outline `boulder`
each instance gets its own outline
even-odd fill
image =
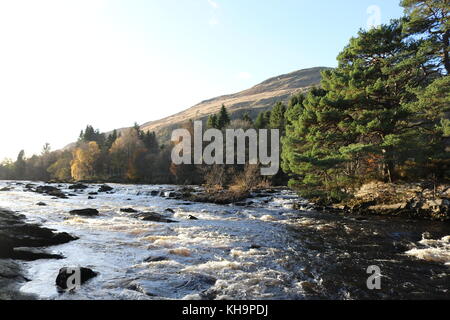
[[[0,258],[14,258],[21,259],[17,252],[15,252],[16,248],[21,248],[25,247],[30,248],[45,247],[62,244],[79,239],[66,233],[56,233],[52,230],[35,224],[24,223],[25,217],[9,211],[0,210]]]
[[[168,208],[165,210],[165,212],[172,213],[172,214],[176,212],[172,209]]]
[[[52,254],[45,251],[45,250],[33,248],[14,248],[12,258],[14,259],[26,261],[33,261],[43,259],[58,259],[56,260],[64,259],[65,257],[59,254]]]
[[[120,209],[120,212],[127,213],[137,213],[138,211],[134,209],[130,208],[124,208]]]
[[[79,183],[77,184],[76,184],[69,186],[69,189],[72,190],[83,190],[88,188],[89,187],[83,184]]]
[[[199,220],[199,219],[192,215],[189,215],[188,218],[190,220]]]
[[[71,277],[79,271],[80,278],[79,281],[79,285],[82,285],[91,279],[97,277],[98,273],[88,268],[69,268],[65,267],[65,268],[60,269],[58,275],[56,279],[56,283],[57,287],[61,289],[66,290],[70,287],[69,286],[68,282]]]
[[[173,223],[177,222],[167,218],[157,213],[151,212],[143,212],[145,213],[140,213],[135,215],[135,218],[137,218],[143,221],[147,221],[165,223]]]
[[[6,192],[11,191],[11,188],[7,187],[5,187],[1,189],[0,188],[0,192]]]
[[[107,185],[103,185],[99,188],[98,192],[101,193],[109,192],[113,190],[113,188]]]
[[[39,202],[35,205],[40,206],[47,206],[47,204],[43,202]]]
[[[38,186],[35,191],[35,192],[43,194],[46,194],[50,196],[57,197],[55,198],[67,199],[67,197],[62,191],[55,187],[49,186]]]
[[[96,209],[86,208],[88,209],[85,209],[73,210],[69,212],[71,215],[86,216],[86,217],[97,216],[99,215],[99,211]]]

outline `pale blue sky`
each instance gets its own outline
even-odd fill
[[[0,158],[16,156],[20,149],[25,149],[28,156],[39,151],[44,142],[50,142],[55,150],[74,140],[86,124],[91,124],[103,131],[158,119],[183,110],[205,99],[246,89],[270,77],[300,69],[318,66],[336,66],[336,56],[360,28],[366,28],[369,18],[368,7],[379,6],[382,23],[403,14],[396,0],[189,0],[0,0],[0,105],[2,109],[0,124]],[[13,131],[15,140],[6,139]]]

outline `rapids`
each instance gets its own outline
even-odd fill
[[[31,262],[21,262],[30,280],[21,287],[21,292],[35,294],[40,299],[312,299],[450,299],[450,226],[446,223],[375,217],[347,217],[315,212],[308,203],[288,190],[252,197],[248,206],[202,204],[154,196],[151,191],[177,191],[178,186],[127,185],[111,184],[114,193],[101,193],[88,200],[88,193],[97,191],[100,185],[89,185],[88,189],[81,191],[69,190],[67,184],[53,185],[67,194],[76,194],[68,199],[58,199],[45,195],[26,191],[24,182],[0,181],[0,188],[11,186],[11,191],[0,192],[0,207],[22,213],[31,221],[61,232],[67,232],[81,239],[66,244],[49,248],[50,252],[59,253],[67,258],[60,260],[39,260]],[[55,281],[60,267],[88,267],[99,272],[99,276],[91,280],[75,292],[61,294],[56,290]],[[132,213],[120,212],[124,208],[132,208],[140,212],[157,212],[178,223],[158,223],[139,220]],[[380,266],[382,274],[382,289],[372,291],[367,288],[367,268],[373,265]],[[81,217],[69,215],[69,210],[95,208],[101,213],[98,217]],[[295,202],[303,204],[304,210],[293,210]],[[44,202],[48,206],[37,206],[37,202]]]

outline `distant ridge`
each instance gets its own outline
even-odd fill
[[[162,141],[166,141],[170,136],[171,131],[184,123],[188,120],[206,120],[208,116],[219,111],[222,105],[225,105],[233,118],[240,117],[247,111],[253,118],[260,112],[270,108],[278,101],[286,102],[292,94],[299,92],[304,92],[315,86],[319,85],[321,78],[321,71],[331,68],[321,67],[315,67],[296,71],[271,78],[249,89],[233,94],[226,95],[206,100],[188,109],[168,117],[155,121],[148,122],[140,126],[143,131],[155,131]]]
[[[248,112],[251,117],[255,118],[259,112],[270,109],[276,102],[287,102],[292,95],[299,92],[305,92],[315,86],[319,86],[321,79],[321,72],[332,68],[322,67],[314,67],[316,68],[303,69],[286,74],[273,77],[249,89],[237,93],[225,95],[206,100],[190,108],[168,117],[158,120],[145,123],[140,128],[145,131],[155,131],[161,143],[167,143],[173,130],[179,127],[188,120],[200,120],[205,121],[210,115],[218,112],[223,104],[226,106],[232,118],[237,118]],[[76,145],[73,142],[63,149],[69,149]],[[119,128],[117,132],[124,132],[127,128]]]

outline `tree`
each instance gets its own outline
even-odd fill
[[[147,131],[141,135],[141,139],[147,151],[154,154],[159,152],[159,144],[156,135],[156,133],[154,132]]]
[[[49,155],[51,151],[51,147],[49,143],[45,143],[42,149],[41,155],[44,156],[48,155],[48,153]]]
[[[410,88],[421,91],[433,80],[428,65],[423,63],[423,58],[416,55],[418,43],[406,41],[402,21],[395,20],[391,23],[369,31],[360,31],[357,37],[351,39],[350,43],[338,57],[339,65],[337,69],[323,72],[322,89],[314,90],[306,96],[301,107],[297,107],[288,113],[287,136],[284,140],[283,165],[285,170],[294,175],[290,185],[318,195],[325,195],[331,200],[338,200],[343,196],[342,191],[367,179],[376,178],[392,181],[397,178],[396,171],[407,159],[410,154],[421,153],[422,137],[416,133],[414,118],[418,110],[412,110],[411,103],[417,100],[417,96]]]
[[[405,8],[405,12],[408,16],[408,22],[404,24],[404,31],[410,35],[425,40],[421,42],[420,54],[427,54],[431,56],[430,62],[435,59],[440,60],[440,64],[446,69],[446,73],[450,75],[450,62],[449,51],[450,45],[449,41],[450,37],[450,25],[449,21],[450,15],[450,2],[447,0],[402,0],[401,5]]]
[[[253,120],[250,116],[248,112],[245,112],[242,118],[242,120],[249,123],[253,125]]]
[[[98,129],[96,131],[91,125],[87,125],[85,130],[80,132],[79,142],[81,143],[85,143],[94,141],[95,142],[101,147],[105,144],[105,135],[101,133]]]
[[[100,158],[101,151],[98,145],[95,141],[90,141],[90,142],[82,144],[73,151],[73,159],[71,162],[71,175],[73,179],[77,181],[93,179],[96,175],[96,171],[95,169],[97,160]]]
[[[270,125],[270,120],[271,112],[270,110],[268,111],[263,111],[259,113],[256,119],[254,124],[256,129],[268,129]]]
[[[210,129],[217,129],[219,127],[218,122],[218,118],[216,114],[215,114],[208,116],[207,124],[207,128]]]
[[[72,178],[71,166],[73,158],[72,152],[68,151],[63,151],[58,156],[58,160],[55,162],[48,168],[48,172],[50,173],[52,178],[61,181],[70,181]]]
[[[112,133],[107,136],[105,144],[105,147],[109,150],[112,146],[119,136],[116,129],[114,129]]]
[[[284,136],[285,126],[285,119],[286,107],[283,103],[279,102],[273,107],[270,114],[269,125],[270,129],[276,129],[280,130],[280,136]]]
[[[230,117],[226,108],[223,104],[220,111],[218,115],[217,116],[217,129],[224,129],[231,121]]]
[[[17,159],[14,165],[15,169],[15,175],[16,179],[20,180],[25,178],[26,169],[25,154],[24,150],[21,150],[18,155],[17,158]]]
[[[124,175],[127,179],[132,180],[136,180],[139,178],[138,171],[136,164],[136,161],[140,155],[146,151],[145,146],[139,136],[139,132],[134,128],[132,128],[127,131],[119,138],[116,140],[110,150],[112,160],[112,164],[114,171],[120,175]]]

